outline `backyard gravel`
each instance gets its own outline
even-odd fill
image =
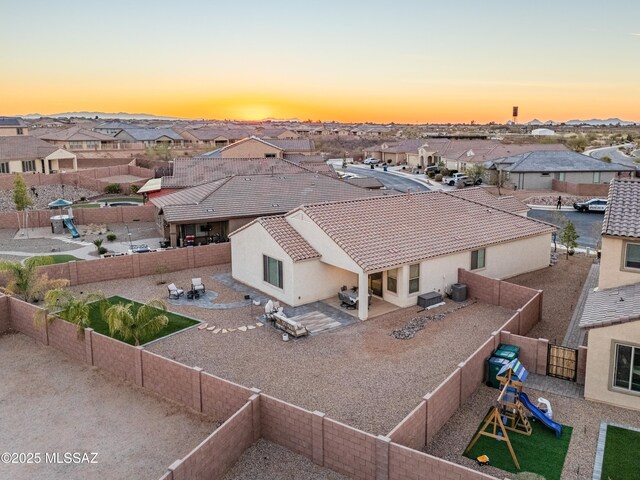
[[[572,437],[562,473],[562,480],[582,480],[591,478],[594,464],[600,421],[614,422],[633,427],[640,427],[640,416],[638,412],[575,398],[564,397],[547,392],[541,392],[526,388],[526,382],[524,390],[533,402],[540,396],[550,400],[556,422],[573,427]],[[480,469],[474,461],[461,455],[490,407],[497,398],[498,390],[482,385],[472,396],[453,416],[438,433],[425,451],[430,454],[477,470]],[[515,478],[511,474],[493,467],[481,467],[482,472],[501,478]]]
[[[507,281],[516,284],[543,290],[543,311],[542,320],[526,335],[533,338],[544,338],[558,344],[562,344],[574,310],[591,266],[595,258],[577,254],[566,260],[566,256],[560,255],[557,265],[508,279]]]
[[[243,332],[236,329],[242,326],[254,326],[263,312],[263,306],[216,310],[169,304],[169,310],[207,322],[213,327],[237,330],[226,334],[193,328],[160,340],[148,346],[149,350],[249,387],[258,387],[268,394],[310,410],[318,410],[337,420],[374,434],[387,434],[431,391],[514,313],[503,308],[477,303],[451,313],[442,320],[431,321],[411,340],[397,340],[391,336],[392,331],[402,327],[413,318],[421,315],[416,307],[407,308],[364,322],[359,322],[314,336],[283,342],[280,331],[268,325]],[[157,285],[158,275],[73,287],[75,292],[101,290],[106,296],[121,295],[143,302],[153,298],[167,298],[167,285]],[[165,274],[165,280],[187,290],[193,277],[201,277],[207,288],[220,293],[215,302],[229,303],[243,300],[245,296],[213,280],[212,275],[230,270],[228,265]],[[451,309],[452,303],[429,311],[429,316]]]
[[[59,198],[71,201],[79,201],[82,197],[89,198],[98,195],[100,193],[71,185],[67,185],[54,184],[50,185],[44,185],[34,186],[35,194],[30,186],[26,188],[31,197],[33,202],[32,208],[37,210],[48,208],[47,204]],[[15,203],[13,202],[12,189],[10,190],[0,190],[0,212],[6,212],[15,211]]]
[[[348,478],[331,470],[318,466],[306,457],[294,453],[289,449],[268,441],[261,439],[246,451],[231,470],[225,475],[224,480],[255,480],[259,479],[280,480],[293,480],[297,479],[312,480],[340,480]]]
[[[98,452],[97,464],[70,465],[41,463],[37,465],[0,465],[0,478],[18,480],[39,478],[67,480],[74,479],[142,479],[157,480],[175,460],[182,458],[215,430],[219,424],[215,419],[193,413],[176,404],[117,379],[95,368],[72,360],[67,356],[51,347],[44,346],[21,334],[0,336],[0,363],[3,367],[0,395],[0,452],[41,452],[44,458],[45,452]]]

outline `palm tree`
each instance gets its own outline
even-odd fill
[[[65,279],[49,279],[46,273],[42,274],[38,273],[37,267],[54,264],[52,257],[42,256],[28,258],[23,263],[15,261],[0,261],[0,272],[7,272],[10,276],[10,280],[5,290],[8,294],[13,294],[28,302],[39,299],[40,294],[50,289],[59,288],[68,285],[69,281]]]
[[[78,330],[78,338],[82,338],[85,328],[90,327],[90,312],[91,308],[90,304],[94,302],[100,302],[101,312],[106,311],[106,300],[103,294],[100,292],[89,293],[83,297],[76,298],[72,292],[62,288],[56,288],[46,292],[44,299],[46,308],[55,312],[49,318],[50,321],[58,317],[76,325]]]
[[[168,324],[167,310],[165,302],[161,300],[152,300],[143,305],[136,311],[134,311],[134,304],[131,302],[125,304],[119,303],[111,306],[105,311],[104,316],[112,336],[116,333],[119,333],[125,341],[134,340],[136,346],[140,345],[140,339],[147,337],[159,332],[162,328]]]

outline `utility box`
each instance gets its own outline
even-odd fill
[[[417,305],[423,308],[427,308],[428,307],[442,302],[442,295],[437,292],[431,292],[422,294],[417,297]]]

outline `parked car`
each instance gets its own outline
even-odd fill
[[[380,161],[381,160],[371,157],[367,158],[366,158],[363,163],[369,165],[375,165],[379,163]]]
[[[573,208],[580,212],[604,212],[607,206],[608,200],[606,199],[591,199],[584,202],[577,202],[573,203]]]
[[[482,184],[482,179],[480,178],[474,181],[471,177],[469,177],[463,173],[456,173],[448,177],[443,177],[442,183],[452,186],[461,184],[465,186],[469,186],[478,185]]]

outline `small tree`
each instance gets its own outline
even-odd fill
[[[569,257],[571,251],[572,253],[577,246],[577,240],[579,237],[575,229],[575,225],[569,220],[567,220],[562,231],[560,235],[560,242],[567,250],[567,260]]]
[[[476,164],[470,164],[466,166],[465,171],[466,175],[472,179],[475,185],[476,184],[482,183],[486,169],[483,164],[474,163]]]
[[[16,174],[14,181],[13,195],[13,200],[17,211],[19,212],[24,211],[34,203],[28,191],[25,180],[21,174]],[[24,221],[22,225],[26,225],[26,221]],[[18,213],[18,219],[20,218]]]
[[[136,346],[140,345],[141,339],[158,333],[168,322],[166,304],[161,300],[153,300],[141,306],[138,310],[134,312],[134,303],[128,303],[124,304],[120,303],[111,306],[105,311],[104,316],[112,336],[117,332],[126,341],[133,340]]]
[[[45,256],[29,257],[24,263],[13,261],[0,261],[0,271],[8,273],[10,277],[9,283],[5,289],[7,293],[15,295],[28,302],[39,299],[40,294],[50,289],[59,288],[68,285],[68,280],[64,279],[49,279],[47,274],[39,274],[37,267],[53,264],[53,258]]]
[[[168,271],[166,264],[158,263],[155,268],[155,272],[159,277],[157,284],[160,285],[166,283],[164,277],[164,276]]]
[[[50,322],[56,318],[61,318],[77,326],[78,338],[83,338],[85,328],[90,327],[90,312],[91,308],[90,304],[94,302],[100,302],[101,312],[106,311],[106,300],[103,294],[98,292],[88,294],[83,297],[76,298],[74,294],[67,290],[62,288],[56,288],[46,292],[44,298],[46,308],[54,312],[48,319]]]

